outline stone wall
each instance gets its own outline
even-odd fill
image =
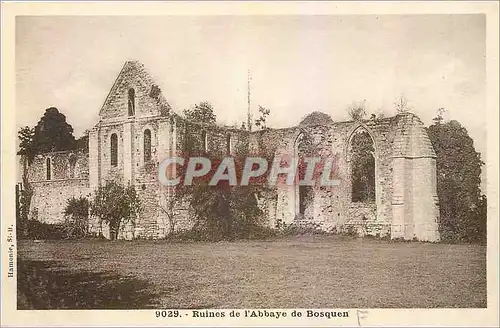
[[[174,112],[142,65],[136,62],[127,62],[122,69],[100,111],[100,120],[89,133],[89,152],[63,152],[39,155],[30,168],[30,179],[35,187],[33,209],[37,208],[39,216],[61,221],[64,203],[70,196],[88,194],[109,180],[132,184],[136,189],[143,204],[143,208],[134,226],[124,226],[120,238],[162,238],[170,229],[170,222],[163,209],[170,206],[165,195],[169,194],[158,180],[158,166],[168,156],[209,154],[214,158],[221,158],[229,154],[233,156],[260,156],[268,159],[288,157],[320,157],[323,161],[334,160],[334,177],[340,184],[332,186],[314,186],[308,188],[309,201],[301,206],[298,185],[280,185],[267,189],[258,201],[266,214],[263,219],[273,227],[278,223],[313,223],[328,231],[340,231],[351,228],[362,234],[391,234],[391,238],[438,240],[437,221],[439,216],[435,170],[435,154],[422,123],[415,115],[407,113],[388,118],[368,120],[360,122],[336,122],[325,120],[305,120],[296,127],[249,132],[231,127],[187,121]],[[365,130],[373,140],[375,165],[375,201],[366,203],[352,202],[351,147],[352,136],[359,130]],[[193,225],[186,204],[177,204],[175,210],[175,229],[186,229]],[[118,137],[118,159],[116,167],[111,165],[111,137],[114,133]],[[148,129],[151,134],[151,158],[145,158],[145,133]],[[134,93],[133,101],[134,111],[129,113],[129,92],[132,88]],[[51,180],[47,181],[46,158],[51,160]],[[74,167],[70,165],[70,158],[77,161]],[[100,223],[92,226],[100,228]]]
[[[302,217],[298,217],[298,186],[278,186],[275,208],[268,211],[271,223],[278,221],[288,223],[299,221],[313,222],[326,231],[338,231],[350,226],[355,226],[355,230],[364,229],[364,234],[383,235],[390,233],[395,238],[430,240],[438,240],[437,221],[439,216],[435,173],[435,155],[422,123],[414,114],[406,113],[391,118],[371,120],[360,122],[337,122],[329,124],[308,125],[278,130],[270,130],[253,134],[250,138],[250,149],[268,154],[274,152],[274,156],[318,156],[324,159],[333,158],[336,164],[335,176],[341,183],[336,186],[311,187],[312,201],[308,202]],[[350,152],[352,135],[359,129],[367,131],[372,139],[375,150],[375,190],[376,194],[374,203],[352,203],[352,194]],[[299,144],[305,140],[309,143],[304,148]]]
[[[90,193],[89,182],[89,172],[88,153],[84,151],[62,151],[37,155],[34,159],[32,164],[28,168],[28,175],[30,183],[33,188],[33,195],[30,207],[30,219],[37,219],[47,223],[60,223],[64,221],[64,210],[68,200],[72,197],[88,197]],[[50,160],[50,180],[47,174],[47,160]]]
[[[168,205],[165,188],[158,183],[158,165],[167,156],[191,152],[195,154],[209,153],[214,157],[224,157],[230,149],[231,155],[259,155],[267,157],[300,156],[318,156],[324,159],[335,159],[334,177],[340,181],[338,186],[314,186],[309,188],[310,198],[303,213],[298,213],[299,204],[298,187],[278,185],[262,195],[260,203],[266,215],[265,219],[272,227],[278,223],[311,222],[328,231],[340,231],[351,228],[362,234],[390,234],[394,238],[437,240],[438,201],[436,194],[435,160],[432,148],[418,118],[410,114],[387,119],[358,122],[339,122],[326,125],[310,125],[291,128],[251,132],[212,125],[194,123],[172,116],[104,123],[99,124],[91,133],[90,142],[98,145],[91,148],[90,154],[81,152],[62,152],[38,155],[28,173],[34,187],[32,212],[40,218],[60,223],[66,200],[72,196],[89,195],[96,187],[90,185],[90,181],[96,181],[95,177],[89,177],[89,170],[98,175],[97,186],[110,179],[133,183],[144,207],[133,228],[125,227],[121,238],[162,238],[170,229],[170,221],[164,210]],[[352,136],[359,128],[367,131],[372,138],[375,150],[376,197],[373,203],[352,203],[350,155],[350,144]],[[193,224],[185,204],[177,204],[175,224],[176,230],[190,228]],[[115,132],[118,137],[118,161],[116,167],[111,166],[110,155],[110,137]],[[144,160],[144,132],[147,128],[151,133],[151,160]],[[51,180],[47,180],[47,157],[51,162]]]

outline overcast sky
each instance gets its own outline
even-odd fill
[[[271,109],[268,126],[277,127],[296,125],[309,112],[320,111],[330,114],[334,120],[347,120],[346,108],[353,102],[365,99],[368,112],[395,114],[393,103],[400,94],[407,98],[412,109],[428,125],[439,107],[447,108],[446,118],[460,121],[473,137],[478,151],[484,152],[486,148],[485,67],[485,17],[481,15],[446,15],[382,16],[369,15],[365,16],[251,16],[81,17],[18,17],[16,23],[16,127],[36,124],[46,107],[54,106],[64,113],[78,136],[97,122],[99,110],[125,60],[140,60],[160,86],[165,97],[178,113],[197,102],[208,101],[214,105],[219,121],[227,124],[240,123],[246,120],[247,69],[252,71],[252,99],[255,113],[259,104]]]

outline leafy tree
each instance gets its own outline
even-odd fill
[[[41,153],[53,151],[68,150],[75,148],[75,139],[73,135],[73,129],[71,125],[67,123],[65,115],[59,112],[57,108],[53,107],[49,107],[45,112],[43,116],[35,127],[33,140],[36,153]]]
[[[259,106],[259,112],[260,114],[259,118],[255,120],[255,125],[263,130],[267,129],[266,120],[267,122],[267,117],[270,113],[270,110],[263,107],[264,106]]]
[[[198,122],[212,124],[216,124],[216,116],[214,113],[213,106],[208,102],[202,102],[195,105],[193,108],[184,110],[185,118],[194,122]]]
[[[126,187],[114,181],[107,181],[105,185],[99,187],[96,192],[90,207],[91,211],[91,215],[95,216],[101,219],[101,222],[108,222],[110,229],[110,233],[111,239],[116,239],[118,234],[119,229],[122,223],[130,223],[135,224],[135,220],[140,210],[140,201],[134,187],[130,184]]]
[[[22,128],[18,131],[18,137],[20,141],[18,154],[26,156],[28,166],[32,163],[34,156],[39,153],[55,151],[76,149],[76,142],[73,133],[73,129],[71,125],[66,122],[66,117],[54,107],[49,107],[45,112],[35,127],[33,128],[26,126]]]
[[[481,178],[481,168],[484,164],[481,160],[480,155],[474,148],[473,140],[468,134],[467,130],[454,120],[442,124],[442,110],[440,110],[432,125],[428,129],[428,134],[437,156],[436,164],[437,174],[437,188],[440,204],[440,218],[439,229],[443,240],[461,242],[486,241],[486,196],[482,195],[480,190]]]
[[[408,103],[408,101],[404,95],[400,95],[394,103],[394,105],[398,114],[409,112],[411,109]]]
[[[80,138],[76,140],[76,147],[77,149],[88,150],[89,136],[89,129],[85,130],[83,134]]]
[[[35,154],[33,147],[33,143],[34,129],[24,126],[18,133],[18,137],[20,141],[18,154],[23,156],[21,157],[22,173],[22,188],[17,189],[17,198],[19,209],[16,216],[16,220],[17,234],[19,238],[23,238],[27,236],[28,232],[28,225],[30,206],[33,193],[33,189],[28,178],[28,167],[33,161]]]
[[[87,198],[83,197],[77,198],[73,197],[67,200],[67,204],[64,211],[65,221],[63,229],[67,238],[80,238],[88,236],[89,220],[89,202]]]
[[[365,104],[366,106],[366,100],[362,100],[364,101],[357,102],[353,102],[348,108],[348,112],[349,116],[352,120],[357,121],[361,120],[365,117],[366,113]]]
[[[439,108],[437,112],[436,118],[435,116],[433,119],[434,123],[437,124],[441,124],[443,121],[444,120],[443,115],[446,111],[445,108]]]
[[[34,128],[30,128],[29,126],[25,126],[18,131],[18,139],[20,140],[19,147],[18,155],[23,155],[27,158],[28,162],[25,164],[31,164],[34,158],[35,154],[34,143],[33,143],[35,132]]]
[[[23,238],[27,236],[28,230],[28,223],[31,200],[33,194],[33,190],[28,178],[28,167],[33,161],[35,154],[33,143],[34,129],[27,126],[24,126],[18,133],[18,137],[20,141],[18,154],[22,156],[21,160],[22,170],[22,189],[18,190],[18,194],[19,210],[16,217],[17,234],[19,238]]]

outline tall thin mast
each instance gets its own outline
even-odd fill
[[[250,84],[251,78],[250,73],[250,69],[248,69],[247,82],[247,100],[248,104],[247,113],[247,122],[248,130],[251,131],[252,129],[252,124],[251,105],[251,97]]]

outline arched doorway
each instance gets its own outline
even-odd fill
[[[378,218],[379,191],[378,171],[377,148],[372,134],[367,127],[363,125],[358,125],[352,132],[348,140],[347,149],[348,178],[349,198],[351,215],[356,215],[350,219],[373,220]]]
[[[368,132],[365,129],[361,128],[353,133],[350,144],[351,176],[351,202],[375,202],[375,153],[374,144]]]

